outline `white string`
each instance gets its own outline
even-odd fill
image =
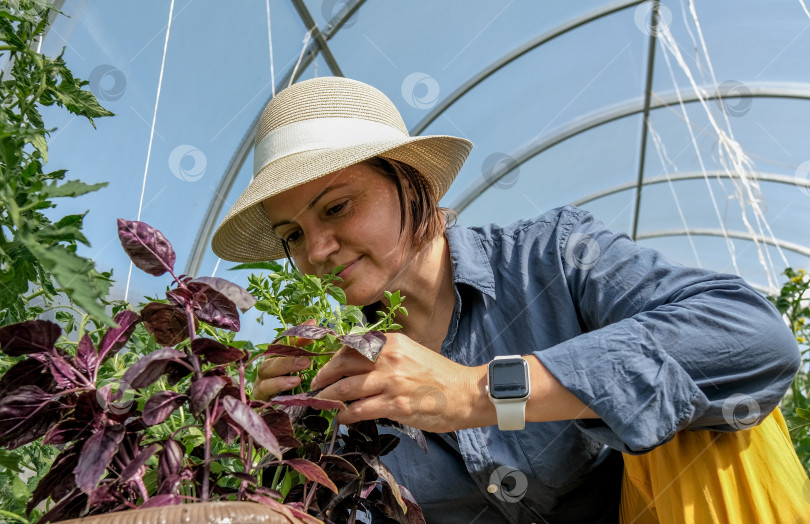
[[[289,81],[288,87],[292,84],[296,76],[297,71],[301,63],[309,41],[311,37],[313,31],[315,30],[316,26],[307,32],[303,41],[303,45],[299,57]]]
[[[809,18],[810,16],[810,12],[806,6],[803,0],[798,0],[802,7],[805,13]]]
[[[171,0],[168,25],[167,26],[166,34],[157,90],[156,100],[153,115],[153,119],[151,127],[147,153],[146,163],[143,178],[137,218],[140,222],[148,170],[150,160],[158,108],[161,89],[166,57],[169,38],[174,4],[174,0]],[[128,295],[130,284],[133,264],[130,262],[129,270],[124,298],[124,300],[128,300]]]
[[[270,5],[269,0],[266,0],[267,25],[268,29],[269,52],[270,60],[270,67],[272,96],[275,97],[274,63],[273,50],[272,42],[271,25]]]

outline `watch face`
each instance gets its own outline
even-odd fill
[[[498,361],[493,361],[489,367],[489,386],[491,396],[496,399],[500,399],[521,398],[527,396],[529,392],[528,375],[528,367],[526,362],[521,357],[514,360]]]

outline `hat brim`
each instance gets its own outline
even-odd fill
[[[399,161],[414,167],[422,174],[438,200],[444,195],[461,168],[472,148],[472,143],[460,138],[442,135],[409,137],[394,141],[372,142],[344,148],[317,150],[293,154],[276,160],[262,168],[232,207],[215,232],[212,239],[212,250],[222,259],[237,262],[259,262],[284,258],[285,254],[280,238],[273,233],[271,223],[262,206],[263,200],[368,159],[378,156]]]

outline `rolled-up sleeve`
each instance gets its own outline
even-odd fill
[[[738,277],[669,263],[660,253],[634,243],[628,236],[609,231],[587,213],[569,208],[560,215],[570,217],[570,224],[560,224],[556,247],[562,271],[584,334],[534,354],[565,387],[599,415],[600,419],[576,421],[581,430],[612,447],[626,453],[642,453],[670,440],[681,429],[707,429],[725,431],[743,430],[757,424],[778,405],[799,367],[799,352],[792,334],[772,304]]]

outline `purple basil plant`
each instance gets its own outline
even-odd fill
[[[164,302],[150,302],[138,313],[129,309],[119,312],[96,344],[87,333],[75,344],[58,344],[62,327],[48,320],[32,320],[0,328],[0,350],[9,356],[23,357],[0,378],[0,446],[12,449],[40,439],[61,449],[49,472],[42,477],[27,506],[27,512],[49,498],[49,505],[40,523],[85,515],[210,500],[248,500],[273,507],[294,522],[341,522],[353,520],[357,511],[377,511],[400,522],[424,522],[421,512],[405,488],[399,486],[379,458],[395,446],[399,437],[378,433],[375,422],[360,423],[338,431],[328,411],[344,408],[340,402],[316,398],[310,393],[275,397],[268,402],[252,401],[246,394],[246,374],[257,359],[272,355],[312,356],[321,354],[287,343],[292,336],[316,340],[332,337],[374,360],[386,340],[381,332],[339,335],[327,326],[298,325],[287,330],[263,349],[251,351],[201,335],[201,324],[235,333],[240,327],[239,310],[247,311],[256,301],[245,289],[222,278],[177,276],[174,272],[175,252],[161,232],[144,223],[118,219],[118,233],[123,247],[136,267],[156,277],[168,273],[173,280]],[[137,359],[125,372],[117,392],[98,377],[102,364],[126,346],[140,322],[159,347]],[[151,431],[181,409],[190,414],[186,425],[165,437]],[[192,425],[202,431],[203,442],[188,451],[176,434]],[[298,483],[279,492],[280,474],[298,479]],[[400,427],[402,431],[424,443],[420,432]],[[133,402],[121,402],[128,388],[135,391]],[[154,390],[161,377],[172,388]]]

